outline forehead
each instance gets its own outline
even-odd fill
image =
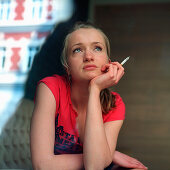
[[[77,43],[84,43],[95,42],[99,42],[105,44],[104,38],[101,32],[96,29],[92,28],[81,28],[77,30],[73,32],[72,32],[69,38],[69,41],[68,41],[70,45],[73,45]]]

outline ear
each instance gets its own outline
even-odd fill
[[[108,62],[109,60],[109,65],[111,63],[111,59],[109,57]]]

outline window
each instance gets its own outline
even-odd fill
[[[43,0],[33,0],[32,3],[32,18],[35,19],[41,19],[42,15],[43,5]]]
[[[5,52],[6,54],[6,48],[4,47],[0,47],[0,71],[3,71],[5,67],[5,63],[6,57]]]
[[[10,0],[1,0],[0,3],[0,20],[8,20],[10,15],[10,4],[11,6]]]

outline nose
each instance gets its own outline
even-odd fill
[[[90,50],[86,50],[84,54],[83,62],[84,61],[89,61],[94,60],[94,55]]]

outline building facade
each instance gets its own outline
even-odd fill
[[[0,0],[0,84],[24,83],[28,72],[30,70],[35,53],[37,52],[41,45],[44,41],[47,35],[51,32],[53,28],[57,23],[61,21],[66,20],[71,16],[72,12],[72,0],[10,0]]]

